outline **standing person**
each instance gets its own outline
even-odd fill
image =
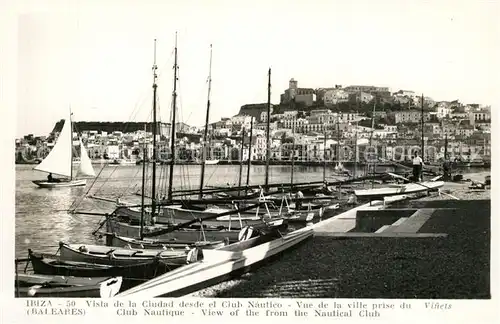
[[[413,177],[415,182],[419,182],[420,180],[421,175],[423,166],[423,161],[421,157],[420,157],[418,153],[415,153],[412,161],[413,169]]]
[[[443,165],[443,178],[446,182],[447,181],[451,179],[451,173],[450,171],[451,167],[450,162],[446,159],[445,158]]]

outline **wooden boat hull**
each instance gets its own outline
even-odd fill
[[[238,236],[239,230],[211,230],[207,229],[202,232],[200,230],[190,229],[182,229],[174,232],[161,234],[153,237],[166,241],[167,240],[172,242],[181,241],[189,241],[193,242],[206,240],[209,241],[223,241],[228,238],[230,242],[234,242],[238,240]],[[118,236],[136,238],[140,237],[140,225],[132,225],[109,218],[106,221],[106,232],[110,233],[114,233]],[[165,228],[165,226],[159,225],[154,226],[143,226],[144,233],[154,233],[154,232]]]
[[[43,275],[17,274],[15,281],[15,292],[18,297],[27,297],[32,298],[34,297],[55,298],[59,297],[64,298],[75,298],[98,297],[103,298],[114,297],[120,290],[122,282],[122,277],[86,278]]]
[[[258,263],[288,249],[312,236],[313,232],[312,229],[304,228],[267,242],[260,243],[261,237],[229,245],[219,250],[203,250],[203,260],[185,266],[153,279],[145,283],[118,294],[117,297],[134,297],[145,298],[175,296],[181,296],[191,292],[224,280],[232,275],[246,271],[249,267]]]
[[[85,186],[86,184],[86,180],[84,179],[80,179],[78,180],[65,181],[57,182],[50,182],[43,180],[39,180],[31,181],[35,184],[41,188],[59,188],[66,187]]]
[[[427,182],[414,183],[410,183],[395,187],[389,187],[369,189],[358,190],[354,190],[354,194],[359,198],[363,198],[372,199],[380,198],[388,196],[400,195],[404,195],[434,190],[438,189],[444,185],[444,181],[425,181]]]
[[[59,260],[71,261],[110,265],[135,265],[149,261],[158,258],[169,265],[180,265],[187,264],[192,257],[196,257],[196,248],[189,251],[173,250],[175,251],[163,250],[152,250],[130,249],[110,247],[94,245],[71,245],[60,242],[59,249]]]
[[[145,279],[154,277],[159,274],[161,274],[173,269],[173,265],[168,265],[162,262],[158,259],[155,259],[132,265],[124,266],[113,266],[80,262],[64,261],[57,258],[47,258],[41,254],[34,253],[30,249],[29,254],[29,258],[35,274],[64,276],[85,277],[109,277],[120,276],[124,278]]]
[[[205,249],[209,249],[220,248],[228,244],[230,240],[220,241],[183,241],[185,242],[179,241],[164,240],[154,239],[145,239],[143,240],[119,236],[112,234],[107,233],[106,237],[106,241],[108,246],[120,247],[127,247],[139,249],[160,249],[164,248],[169,249],[183,249],[196,247]]]
[[[194,210],[180,208],[180,206],[167,206],[160,209],[160,213],[156,217],[155,223],[160,224],[169,224],[186,222],[195,219],[202,219],[213,216],[232,210],[230,209],[214,209],[218,212]],[[248,226],[262,224],[261,217],[255,215],[255,211],[253,214],[247,213],[242,213],[240,218],[237,214],[233,215],[223,216],[208,220],[202,222],[204,226],[213,227],[220,227],[238,229]],[[115,211],[115,215],[119,218],[129,219],[131,221],[135,223],[140,223],[141,216],[141,212],[140,208],[132,208],[124,206],[120,206]],[[146,213],[146,217],[149,217],[150,213]]]

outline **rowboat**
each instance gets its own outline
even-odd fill
[[[194,207],[189,209],[179,205],[172,205],[160,208],[160,212],[155,216],[155,223],[162,224],[171,224],[174,222],[182,222],[196,219],[200,219],[205,226],[220,227],[225,227],[237,229],[262,223],[262,217],[254,212],[246,213],[240,213],[240,215],[229,215],[217,217],[220,214],[224,214],[234,209],[225,208],[218,206],[210,206],[206,208],[194,209]],[[113,213],[120,218],[128,219],[134,223],[140,223],[141,215],[141,208],[125,206],[118,206]],[[150,218],[150,212],[146,211],[146,218]]]
[[[228,244],[230,240],[212,241],[178,241],[154,239],[143,239],[143,240],[119,236],[113,233],[107,233],[106,241],[108,246],[133,248],[140,249],[188,249],[196,247],[206,249],[220,248]]]
[[[388,196],[417,193],[432,190],[438,189],[444,185],[444,181],[424,181],[426,182],[411,183],[399,185],[390,186],[381,188],[365,189],[361,190],[354,190],[354,194],[359,198],[365,198],[374,199]]]
[[[169,265],[156,258],[151,260],[147,260],[136,264],[123,266],[115,265],[107,265],[69,261],[63,261],[56,257],[47,257],[41,254],[29,250],[29,261],[32,265],[34,274],[47,275],[83,277],[114,277],[118,276],[123,278],[122,289],[131,287],[143,282],[146,279],[150,279],[167,272],[182,265]]]
[[[120,293],[117,297],[137,297],[142,298],[182,296],[189,293],[223,281],[238,273],[238,274],[248,270],[259,263],[292,247],[313,235],[313,230],[306,227],[282,236],[268,235],[263,235],[238,242],[219,249],[209,250],[202,250],[203,259],[188,265],[184,266]]]
[[[122,282],[122,277],[97,277],[91,278],[58,276],[31,274],[16,274],[16,287],[15,291],[17,296],[22,297],[48,297],[52,298],[61,297],[65,298],[84,297],[100,297],[102,298],[113,297],[119,292]]]
[[[200,229],[188,228],[180,229],[174,232],[155,234],[168,227],[164,225],[154,225],[152,226],[143,226],[143,233],[149,237],[153,237],[160,240],[173,242],[180,241],[189,241],[193,242],[200,241],[222,241],[227,238],[231,242],[237,241],[239,230],[219,229],[205,229],[201,232]],[[135,238],[140,238],[141,226],[139,225],[133,225],[111,218],[105,219],[106,225],[106,233],[114,233],[119,236]]]
[[[64,179],[60,179],[60,181],[58,182],[51,182],[44,180],[33,180],[32,182],[41,188],[55,188],[70,187],[85,186],[86,184],[86,179],[78,179],[74,180]]]
[[[198,255],[197,248],[186,250],[174,250],[132,249],[94,245],[67,244],[60,241],[59,246],[59,256],[60,260],[81,262],[110,265],[131,265],[140,263],[157,258],[169,265],[178,265],[186,264],[197,260]]]

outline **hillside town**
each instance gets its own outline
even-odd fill
[[[267,130],[269,126],[270,156],[272,161],[300,161],[311,162],[334,161],[353,161],[364,163],[368,146],[374,148],[378,161],[404,161],[410,159],[413,149],[419,149],[423,140],[424,146],[424,159],[429,163],[441,161],[446,158],[468,163],[489,163],[491,154],[491,107],[473,103],[464,103],[457,101],[438,101],[409,90],[390,91],[388,87],[357,85],[313,89],[299,87],[298,82],[292,78],[280,97],[280,104],[270,104],[270,117],[267,103],[244,104],[235,116],[224,118],[208,125],[207,158],[227,162],[251,160],[257,162],[265,161],[267,146]],[[74,122],[74,145],[78,146],[80,137],[86,148],[92,160],[123,160],[138,162],[152,157],[152,140],[151,123],[132,123]],[[63,123],[61,119],[48,136],[27,135],[16,140],[16,163],[35,163],[43,158],[53,146]],[[204,127],[196,127],[181,123],[176,123],[176,161],[195,162],[200,160]],[[160,122],[157,142],[163,154],[169,155],[171,124]],[[142,147],[147,147],[145,158]]]

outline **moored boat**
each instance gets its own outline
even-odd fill
[[[74,277],[59,276],[32,274],[16,274],[15,285],[15,292],[17,297],[48,297],[52,298],[61,297],[65,298],[86,297],[99,297],[104,298],[109,297],[113,297],[119,292],[122,282],[122,277],[96,277],[92,278]]]
[[[161,231],[169,227],[164,225],[152,225],[143,227],[144,236],[152,237],[166,241],[170,241],[174,243],[177,241],[189,241],[193,242],[200,241],[222,241],[227,239],[231,242],[237,241],[239,230],[231,229],[216,229],[206,228],[201,231],[200,229],[188,228],[179,229],[174,232],[156,234]],[[112,218],[105,219],[106,231],[108,233],[114,233],[119,236],[134,238],[141,238],[141,226],[122,222]]]
[[[59,244],[59,258],[62,260],[102,264],[111,265],[131,265],[140,263],[157,258],[169,265],[180,265],[189,263],[197,260],[198,256],[198,249],[196,248],[190,250],[146,249],[133,249],[95,245],[90,245],[68,244],[61,242]]]

